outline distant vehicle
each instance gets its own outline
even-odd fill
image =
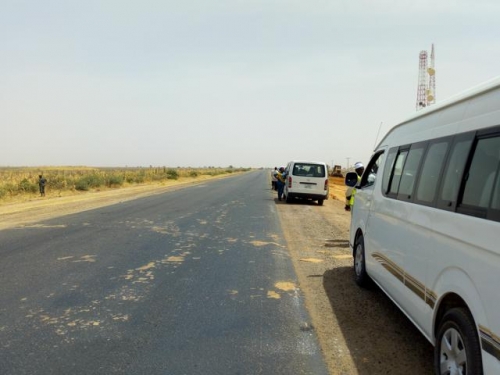
[[[319,205],[323,205],[324,200],[328,199],[329,186],[328,183],[328,169],[326,163],[322,162],[306,161],[290,161],[285,170],[286,179],[284,191],[284,195],[287,203],[290,203],[297,198],[317,201]]]
[[[388,295],[435,347],[434,365],[436,374],[500,374],[500,162],[500,78],[451,99],[423,110],[391,130],[377,147],[356,189],[350,232],[350,245],[353,251],[355,279],[360,286],[372,280]],[[357,184],[357,175],[348,172],[345,183],[351,186]]]
[[[344,177],[342,173],[342,169],[341,165],[336,165],[333,167],[332,176],[333,177]]]

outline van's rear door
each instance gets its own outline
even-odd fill
[[[325,194],[325,180],[328,178],[326,169],[324,164],[304,163],[297,162],[293,166],[290,176],[292,177],[292,190],[294,193],[313,194],[318,195]]]

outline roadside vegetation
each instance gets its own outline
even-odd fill
[[[251,170],[248,168],[235,168],[231,166],[224,168],[211,167],[203,168],[184,168],[154,167],[146,167],[131,168],[102,168],[80,167],[0,167],[0,202],[6,202],[35,196],[39,195],[38,177],[41,173],[47,180],[46,190],[48,195],[59,196],[64,194],[111,189],[144,184],[163,184],[173,180],[198,179]]]

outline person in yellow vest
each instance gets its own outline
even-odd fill
[[[345,209],[347,211],[351,211],[352,207],[354,204],[354,202],[356,191],[355,187],[349,187],[346,189],[345,198],[346,196]],[[363,174],[364,170],[364,165],[360,162],[358,162],[354,164],[354,169],[358,176],[358,183],[360,182],[362,174]]]
[[[276,184],[278,196],[278,200],[280,200],[281,201],[283,194],[285,183],[286,179],[284,175],[285,169],[284,167],[280,167],[277,174],[276,175],[276,180],[277,178]]]
[[[277,190],[276,182],[277,180],[276,175],[278,172],[278,168],[276,167],[274,167],[274,171],[273,169],[271,173],[272,186],[272,190]]]

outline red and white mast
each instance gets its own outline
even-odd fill
[[[435,104],[436,100],[436,84],[435,57],[434,44],[432,44],[430,59],[430,65],[428,62],[428,55],[427,51],[421,51],[419,55],[419,72],[417,93],[416,108],[417,111],[430,105]]]

